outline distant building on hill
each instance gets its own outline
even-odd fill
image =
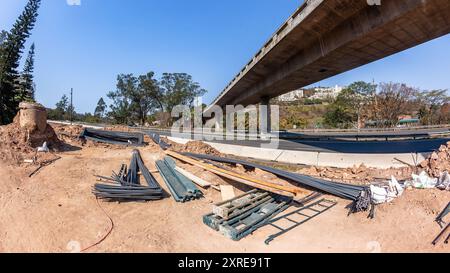
[[[278,100],[282,102],[292,102],[297,101],[303,98],[315,99],[320,100],[330,99],[335,99],[340,93],[345,88],[337,85],[334,87],[319,87],[304,89],[299,89],[285,94],[278,97]]]
[[[304,91],[303,89],[299,89],[294,91],[293,91],[280,96],[279,98],[278,96],[278,100],[282,102],[291,102],[299,100],[303,98],[304,96]]]
[[[306,98],[317,100],[335,99],[344,89],[344,87],[336,85],[335,87],[316,87],[305,89],[299,89],[285,94],[278,97],[278,100],[282,102],[292,102],[297,101],[301,99]]]
[[[315,92],[314,91],[314,95],[311,96],[310,99],[317,99],[322,100],[329,99],[333,99],[337,98],[344,88],[345,87],[342,87],[337,85],[334,87],[320,87],[314,88]]]

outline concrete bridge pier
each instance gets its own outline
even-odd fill
[[[268,97],[262,97],[261,100],[259,110],[259,126],[261,138],[270,138],[270,136],[272,129],[271,111],[270,98]]]

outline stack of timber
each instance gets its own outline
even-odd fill
[[[266,224],[274,217],[288,208],[293,199],[282,198],[277,200],[268,193],[256,190],[254,190],[247,193],[227,201],[219,203],[214,205],[212,213],[204,216],[203,221],[205,224],[214,230],[219,232],[226,237],[236,241],[238,241],[247,236]]]

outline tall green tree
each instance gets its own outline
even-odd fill
[[[195,98],[202,95],[206,92],[199,84],[193,81],[190,75],[182,73],[167,73],[163,74],[162,79],[158,81],[152,71],[146,74],[136,77],[132,74],[122,74],[117,77],[117,81],[116,90],[108,93],[108,96],[113,102],[110,107],[110,112],[107,114],[118,123],[124,123],[128,124],[137,123],[144,125],[148,121],[149,115],[163,112],[169,114],[176,105],[192,105]]]
[[[133,98],[132,109],[140,124],[143,125],[148,121],[148,117],[149,113],[154,112],[154,109],[161,107],[161,102],[163,101],[163,97],[161,95],[161,90],[158,84],[158,82],[154,77],[155,75],[153,71],[138,77],[138,84],[136,90],[137,92],[133,94]]]
[[[328,109],[324,116],[324,125],[331,128],[346,128],[344,129],[350,128],[354,126],[355,121],[357,121],[357,116],[354,109],[351,104],[348,100],[349,97],[353,96],[353,92],[347,88],[341,92],[333,103],[328,106]]]
[[[30,101],[35,102],[35,87],[33,79],[34,79],[33,73],[34,71],[35,44],[33,43],[30,48],[27,58],[25,62],[23,71],[19,79],[19,86],[17,91],[18,101]]]
[[[164,95],[165,112],[171,112],[174,107],[178,105],[183,105],[192,106],[195,99],[197,97],[204,95],[207,91],[201,87],[199,83],[193,81],[192,76],[188,74],[184,73],[164,73],[160,82],[161,87]]]
[[[94,116],[99,118],[103,118],[104,117],[107,106],[103,98],[104,97],[101,97],[98,102],[94,112]]]
[[[376,95],[376,91],[377,85],[373,84],[362,81],[357,82],[353,83],[343,92],[341,97],[342,103],[346,103],[350,108],[354,110],[357,118],[357,129],[361,128],[362,122],[362,118],[368,105],[371,104]]]
[[[155,76],[154,72],[150,72],[145,75],[139,76],[139,85],[138,87],[141,91],[143,95],[148,97],[148,99],[144,101],[145,107],[148,111],[153,112],[156,108],[164,112],[165,105],[165,101],[164,90],[160,86],[158,80],[153,77]]]
[[[23,12],[16,21],[11,30],[6,36],[2,44],[0,52],[0,124],[6,124],[11,122],[18,109],[19,101],[17,100],[16,91],[14,84],[17,80],[19,63],[24,46],[26,41],[30,35],[36,21],[41,0],[29,0]]]
[[[363,117],[366,113],[367,108],[373,101],[376,95],[376,91],[377,85],[361,81],[357,82],[353,83],[342,91],[338,96],[335,102],[331,104],[328,112],[325,116],[325,124],[332,127],[342,127],[349,128],[351,125],[356,123],[357,128],[361,127]]]
[[[116,123],[123,124],[131,124],[132,120],[133,120],[131,103],[132,105],[132,94],[136,92],[137,84],[137,79],[131,74],[121,74],[117,76],[117,82],[115,91],[111,91],[107,94],[108,98],[112,100],[112,104],[110,106],[110,111],[108,114]]]

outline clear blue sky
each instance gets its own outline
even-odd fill
[[[165,72],[187,72],[209,92],[204,99],[207,104],[215,97],[302,2],[298,0],[228,0],[224,1],[202,0],[81,0],[81,6],[69,6],[66,0],[43,0],[37,24],[27,46],[32,42],[36,43],[35,79],[37,86],[37,99],[47,107],[53,107],[58,100],[73,87],[75,91],[74,101],[77,112],[92,112],[99,98],[114,89],[116,76],[120,73],[142,74],[153,70],[159,75]],[[314,85],[347,85],[355,80],[404,82],[423,89],[450,89],[450,35],[441,38],[401,53],[321,82]],[[0,0],[0,29],[9,30],[26,3],[26,0]]]

